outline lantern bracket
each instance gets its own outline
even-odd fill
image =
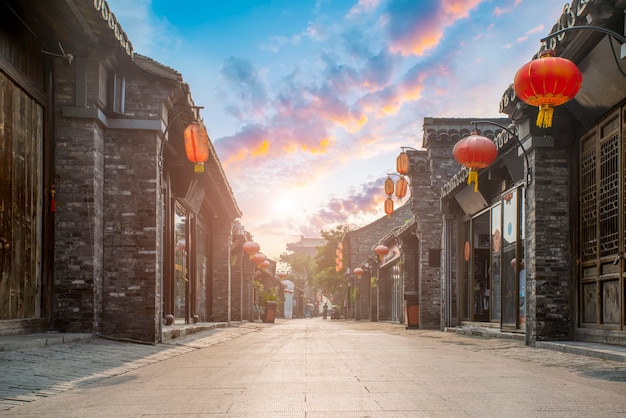
[[[579,26],[573,26],[561,29],[548,35],[539,41],[543,43],[550,39],[563,33],[567,31],[581,29],[593,30],[597,31],[602,32],[614,38],[622,44],[626,43],[626,36],[620,34],[614,31],[601,27],[586,25],[581,25]]]
[[[190,109],[197,111],[204,108],[204,106],[200,106],[190,105],[191,106],[186,106],[180,109],[168,122],[165,129],[162,134],[163,140],[161,143],[159,154],[159,160],[162,167],[163,163],[162,160],[163,156],[164,145],[167,139],[167,133],[169,129],[175,120],[184,112]],[[196,115],[196,119],[199,117]]]
[[[197,106],[191,105],[193,106],[187,106],[181,109],[173,118],[169,120],[167,125],[163,133],[163,135],[164,139],[170,127],[177,118],[184,112],[190,109],[198,111],[198,110],[203,109],[204,109],[204,106]]]
[[[621,59],[626,59],[626,17],[625,20],[625,35],[622,35],[616,32],[606,28],[602,27],[587,25],[573,26],[561,29],[539,40],[544,45],[546,41],[559,35],[567,31],[582,29],[587,30],[591,30],[601,32],[617,40],[621,45]],[[614,57],[619,70],[625,78],[626,74],[620,66],[617,57],[617,55],[611,42],[611,48],[613,52]]]
[[[526,164],[526,186],[531,185],[531,172],[528,155],[525,148],[521,142],[518,135],[511,130],[507,127],[498,123],[487,120],[480,120],[476,121],[472,121],[471,123],[477,130],[477,124],[481,123],[494,125],[499,127],[506,131],[509,135],[515,139],[519,146],[522,150],[525,158]]]

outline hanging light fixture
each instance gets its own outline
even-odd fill
[[[478,191],[478,170],[487,167],[496,159],[498,151],[495,143],[490,139],[480,135],[478,131],[474,130],[470,136],[464,138],[456,144],[453,149],[453,154],[456,161],[460,164],[470,169],[468,177],[468,185],[474,184],[474,192]]]
[[[404,176],[400,176],[400,177],[396,183],[395,188],[395,194],[399,201],[406,196],[408,185],[408,183]]]
[[[582,74],[573,62],[564,58],[557,57],[554,50],[545,50],[540,53],[540,57],[522,66],[517,72],[514,78],[514,90],[519,99],[532,106],[539,106],[539,111],[536,122],[537,126],[547,128],[552,126],[553,113],[554,107],[564,104],[576,95],[582,84]]]
[[[252,261],[259,266],[265,261],[266,261],[266,257],[264,254],[257,252],[252,257]]]
[[[408,174],[409,168],[409,159],[407,153],[402,149],[401,153],[398,155],[396,163],[396,170],[400,175],[404,175]]]
[[[379,257],[382,262],[383,257],[389,253],[389,248],[386,246],[381,244],[375,247],[374,251]]]
[[[252,258],[253,254],[257,253],[260,249],[260,245],[257,243],[253,241],[248,241],[243,244],[243,251],[250,255],[250,258]]]
[[[209,138],[205,126],[200,123],[191,123],[184,131],[184,144],[187,157],[194,165],[194,173],[200,173],[204,172],[204,162],[207,161],[209,154]]]
[[[390,175],[388,175],[388,176],[384,183],[385,195],[386,193],[389,197],[390,196],[394,193],[394,181],[392,180]]]
[[[394,205],[393,201],[391,197],[388,197],[385,201],[384,205],[384,209],[385,213],[389,216],[394,213]]]
[[[358,267],[354,269],[354,274],[358,277],[360,278],[364,272],[364,270],[362,268]]]

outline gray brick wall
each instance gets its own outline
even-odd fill
[[[229,286],[228,280],[229,270],[229,244],[230,230],[231,226],[230,222],[216,222],[213,237],[213,277],[212,284],[213,306],[213,321],[223,322],[228,320]]]
[[[528,345],[540,340],[561,340],[570,338],[573,324],[573,317],[570,306],[570,295],[575,293],[571,283],[572,256],[569,239],[572,233],[571,229],[569,207],[569,171],[570,173],[568,151],[563,149],[541,148],[532,148],[529,154],[533,175],[533,182],[528,193],[529,207],[526,238],[527,254],[534,255],[526,260],[527,282],[527,321],[526,338]]]

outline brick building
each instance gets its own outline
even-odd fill
[[[458,326],[479,327],[524,334],[529,346],[537,341],[570,339],[626,345],[626,142],[626,86],[624,28],[626,3],[622,1],[590,0],[565,4],[563,12],[533,58],[546,48],[574,62],[582,73],[582,88],[572,100],[555,108],[552,128],[539,128],[536,123],[538,109],[519,100],[512,85],[503,93],[499,110],[510,118],[482,120],[474,119],[425,118],[423,124],[423,149],[407,149],[410,162],[411,207],[415,216],[415,243],[413,248],[399,246],[399,257],[414,256],[415,286],[419,300],[419,326],[441,328]],[[499,157],[487,168],[479,171],[479,191],[467,186],[468,170],[459,166],[452,157],[453,146],[475,128],[496,143]],[[390,247],[405,231],[394,232],[391,226],[383,240]],[[400,275],[405,291],[411,288],[411,274],[404,272]]]
[[[189,88],[178,72],[133,52],[132,45],[105,0],[31,2],[20,0],[1,0],[0,9],[0,143],[3,181],[0,190],[0,240],[0,334],[52,330],[67,332],[90,332],[109,337],[155,343],[162,340],[163,327],[174,324],[243,319],[250,296],[246,280],[253,280],[250,262],[233,263],[243,238],[234,236],[235,220],[242,215],[212,145],[203,173],[196,173],[184,154],[183,131],[188,124],[201,122]]]
[[[393,310],[395,295],[404,291],[396,286],[394,291],[394,284],[389,269],[398,262],[399,252],[391,252],[385,260],[378,260],[373,250],[375,246],[383,242],[391,231],[396,231],[411,222],[413,215],[411,211],[411,206],[408,202],[396,210],[392,215],[383,217],[361,228],[347,232],[343,240],[343,251],[349,288],[356,287],[357,291],[352,307],[352,300],[348,305],[349,312],[348,316],[356,319],[387,320],[401,320],[398,313],[401,309]],[[406,270],[410,277],[403,282],[409,287],[414,280],[414,266]],[[358,267],[363,268],[364,272],[362,276],[355,276],[354,269]],[[376,287],[371,286],[371,277],[378,277]]]

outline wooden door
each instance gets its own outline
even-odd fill
[[[42,182],[43,108],[0,71],[0,320],[25,319],[33,319],[41,317],[41,292]]]

